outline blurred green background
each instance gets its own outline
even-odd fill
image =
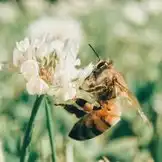
[[[0,0],[0,61],[5,61],[12,60],[12,52],[16,42],[24,38],[29,25],[42,16],[58,17],[56,16],[72,17],[80,23],[83,33],[83,40],[79,54],[83,64],[86,65],[91,62],[95,63],[97,59],[87,44],[90,42],[102,58],[106,59],[110,58],[114,61],[115,65],[124,75],[131,91],[136,95],[141,105],[143,110],[153,125],[153,134],[151,129],[145,129],[138,120],[132,122],[123,120],[112,129],[97,138],[84,142],[78,142],[73,140],[68,137],[68,133],[75,122],[76,118],[69,114],[62,109],[54,109],[55,140],[57,149],[57,156],[58,162],[98,162],[104,155],[108,158],[110,162],[162,162],[162,71],[162,12],[162,0],[60,0]],[[19,161],[21,143],[35,97],[28,95],[24,88],[24,82],[20,75],[5,71],[0,73],[0,162],[15,162]],[[29,145],[28,162],[50,162],[50,148],[46,126],[44,106],[42,106],[37,117],[33,131],[32,143]]]

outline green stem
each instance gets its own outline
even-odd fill
[[[54,129],[52,116],[51,105],[50,100],[49,102],[48,98],[46,98],[45,106],[47,121],[47,127],[50,141],[52,156],[52,162],[56,162],[56,154],[55,151],[56,153],[55,149],[54,134]]]
[[[31,140],[32,129],[35,118],[39,108],[42,100],[43,100],[44,95],[39,96],[37,97],[33,106],[33,108],[31,114],[26,130],[25,135],[23,141],[21,152],[20,158],[20,162],[24,162],[25,160],[26,151],[29,144]]]

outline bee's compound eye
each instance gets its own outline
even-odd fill
[[[103,61],[99,63],[98,64],[96,68],[99,69],[103,66],[105,65],[105,61]]]
[[[83,99],[79,98],[76,100],[76,104],[77,104],[82,107],[87,103],[87,101]]]
[[[91,83],[89,84],[89,88],[91,88],[95,86],[93,85],[95,84]]]

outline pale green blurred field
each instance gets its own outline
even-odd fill
[[[34,0],[14,1],[0,0],[0,61],[5,61],[12,60],[12,52],[16,41],[23,39],[30,24],[34,21],[43,16],[58,17],[71,17],[80,22],[83,32],[83,40],[79,55],[84,66],[91,62],[95,63],[97,60],[87,43],[91,43],[99,54],[101,58],[107,59],[109,58],[113,60],[115,65],[124,75],[131,91],[136,95],[142,106],[143,110],[150,120],[154,127],[154,131],[153,136],[150,129],[143,129],[137,120],[133,124],[127,121],[122,121],[118,124],[110,131],[99,137],[85,142],[76,142],[68,137],[68,133],[75,122],[75,117],[69,114],[62,109],[54,109],[55,140],[57,149],[57,154],[58,162],[97,162],[102,156],[106,156],[111,162],[162,162],[162,66],[162,0],[93,0],[60,0],[56,1]],[[15,162],[19,161],[21,141],[29,118],[33,102],[35,98],[28,95],[24,88],[23,78],[18,74],[5,71],[0,73],[0,142],[2,146],[0,153],[0,159],[3,153],[5,159],[4,162]],[[32,142],[29,147],[28,162],[50,162],[50,149],[46,127],[45,115],[44,107],[42,106],[36,120],[35,126],[33,130],[33,135]]]

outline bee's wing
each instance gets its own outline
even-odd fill
[[[122,103],[123,107],[131,107],[135,109],[136,109],[136,111],[140,116],[143,120],[145,122],[149,124],[149,121],[145,114],[143,112],[139,103],[137,99],[133,94],[133,93],[129,91],[126,87],[122,86],[118,81],[117,84],[120,88],[122,92],[123,91],[124,92],[122,96],[128,99],[128,102],[124,102],[124,106]]]
[[[133,104],[131,105],[137,109],[138,116],[139,114],[140,116],[144,122],[146,122],[148,125],[150,123],[148,119],[145,114],[144,114],[138,101],[136,97],[129,91],[127,91],[128,98],[130,102],[130,104]]]
[[[70,133],[69,134],[70,137],[76,140],[86,140],[91,139],[101,134],[110,128],[114,125],[120,120],[120,116],[118,116],[118,113],[114,111],[114,114],[113,111],[110,113],[105,105],[101,110],[97,110],[93,111],[90,113],[86,115],[75,124],[72,129]],[[109,105],[112,106],[118,106],[114,104],[113,105]],[[114,107],[112,107],[113,110]]]

